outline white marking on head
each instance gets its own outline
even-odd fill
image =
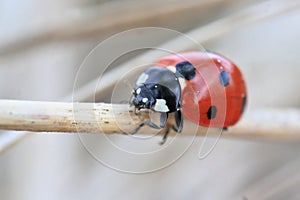
[[[137,85],[141,85],[141,84],[145,83],[149,76],[148,74],[142,73],[138,78],[136,82]]]
[[[141,88],[139,88],[136,90],[136,94],[140,94],[141,90]]]
[[[148,100],[148,98],[144,98],[143,97],[142,102],[146,103]]]
[[[173,66],[168,66],[167,69],[172,72],[175,73],[176,73],[176,68]]]
[[[153,87],[157,88],[159,86],[156,85]]]
[[[221,63],[221,60],[219,59],[216,60],[218,61],[216,62]]]
[[[162,99],[156,99],[156,102],[154,106],[154,110],[158,112],[168,112],[169,110],[168,106],[166,104],[166,100]]]

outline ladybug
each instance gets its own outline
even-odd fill
[[[164,135],[162,145],[165,141],[171,128],[179,133],[182,131],[183,121],[182,113],[189,120],[198,125],[208,127],[218,127],[224,129],[237,123],[244,111],[247,99],[247,95],[245,83],[242,74],[236,65],[228,59],[216,53],[210,52],[191,51],[167,56],[160,59],[155,64],[144,71],[137,79],[130,103],[138,110],[143,109],[149,109],[160,113],[160,124],[158,125],[150,120],[146,120],[140,123],[134,133],[138,132],[139,129],[146,124],[153,128],[158,129],[164,128],[168,119],[169,113],[174,113],[175,117],[175,123],[168,128]]]

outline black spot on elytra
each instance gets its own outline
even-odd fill
[[[225,87],[229,85],[230,78],[228,72],[226,71],[222,71],[219,76],[220,81],[221,85]]]
[[[196,70],[194,66],[189,62],[187,61],[183,61],[185,62],[181,62],[176,65],[176,72],[177,76],[185,78],[186,80],[190,80],[194,78],[196,74],[195,71]]]
[[[242,113],[246,110],[245,109],[247,102],[247,98],[246,94],[243,98],[242,103],[241,113],[244,114]]]
[[[210,120],[215,118],[217,113],[217,109],[216,106],[211,106],[208,110],[207,114],[207,118],[210,119]]]

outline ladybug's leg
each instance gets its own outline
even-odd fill
[[[157,129],[162,129],[150,120],[145,120],[143,121],[142,121],[134,131],[134,132],[130,134],[134,135],[135,134],[146,124],[152,128]]]
[[[134,113],[135,115],[139,115],[138,111],[136,107],[134,107]]]
[[[168,119],[168,113],[161,113],[160,120],[160,127],[163,128],[165,127]],[[168,135],[170,131],[170,128],[168,127],[164,134],[162,141],[161,140],[160,145],[162,145],[166,142]]]
[[[175,112],[175,118],[176,124],[178,129],[177,132],[180,133],[182,132],[183,124],[183,120],[181,110],[177,110],[179,111]]]
[[[182,132],[183,124],[183,120],[181,110],[179,110],[175,112],[175,117],[176,127],[173,125],[171,126],[173,130],[177,132],[177,133],[181,133]]]
[[[169,128],[165,131],[162,141],[158,144],[162,145],[166,142],[168,135],[170,131],[170,128]]]
[[[167,122],[168,118],[168,113],[161,113],[160,118],[160,128],[164,128]]]
[[[175,131],[179,133],[182,131],[183,124],[183,120],[181,112],[181,110],[179,110],[175,112],[175,117],[176,127],[173,125],[170,127],[168,127],[164,134],[163,139],[160,143],[160,145],[163,145],[166,141],[170,131],[170,128],[171,128]]]

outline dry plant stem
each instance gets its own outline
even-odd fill
[[[0,129],[42,132],[99,133],[111,134],[116,133],[116,134],[131,133],[143,119],[149,119],[149,110],[141,111],[139,117],[134,113],[132,108],[125,104],[90,103],[69,103],[47,102],[24,101],[4,100],[0,100]],[[223,135],[227,136],[260,138],[283,139],[292,139],[296,138],[300,139],[300,110],[286,109],[279,110],[273,109],[261,109],[246,113],[243,119],[235,126],[229,128],[229,131],[225,131]],[[183,135],[195,135],[195,129],[198,135],[206,134],[208,129],[204,127],[198,127],[185,120],[185,125],[183,131]],[[152,134],[156,131],[146,126],[140,130],[139,134]],[[221,132],[218,128],[210,129],[210,134],[217,134]],[[171,117],[168,122],[171,123],[174,119]],[[155,120],[155,117],[151,119]]]
[[[202,27],[196,29],[186,34],[192,39],[196,41],[194,43],[188,42],[185,37],[181,36],[165,43],[157,48],[162,49],[171,50],[177,52],[198,48],[199,50],[199,45],[196,43],[202,44],[211,40],[219,37],[229,32],[258,21],[269,19],[278,15],[289,12],[300,8],[300,1],[288,0],[278,0],[271,3],[269,1],[263,2],[239,11],[221,19],[208,24]],[[100,93],[102,95],[112,90],[114,84],[118,82],[120,77],[131,69],[136,66],[142,66],[146,63],[153,63],[166,54],[164,51],[149,51],[119,66],[102,76],[101,79],[102,84],[97,86],[99,80],[98,77],[74,92],[75,99],[88,100],[94,99],[95,94],[97,97]]]
[[[0,100],[0,129],[13,130],[22,130],[40,132],[71,132],[104,133],[108,134],[115,133],[122,133],[131,132],[136,128],[139,123],[145,119],[149,119],[149,113],[147,110],[139,112],[139,116],[135,114],[133,108],[131,108],[126,104],[117,104],[115,105],[103,103],[70,103],[48,102],[24,101],[4,100]],[[149,134],[149,131],[144,132]]]

